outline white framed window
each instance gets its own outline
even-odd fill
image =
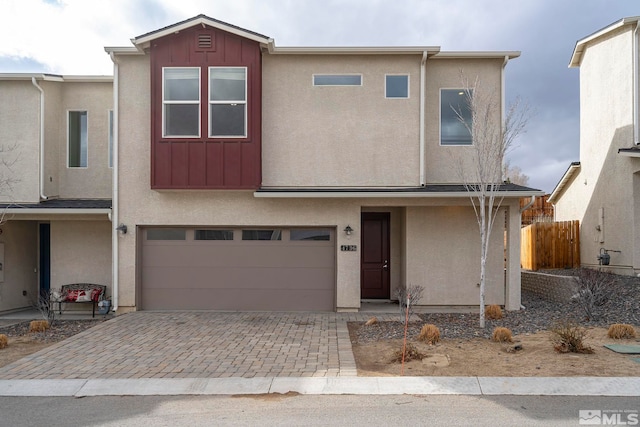
[[[238,138],[247,138],[247,67],[209,67],[209,137]]]
[[[108,110],[108,167],[111,168],[113,167],[113,145],[114,133],[113,124],[114,114],[113,110]]]
[[[163,77],[162,97],[163,101],[162,122],[162,131],[163,137],[169,137],[196,138],[200,137],[200,67],[163,67]]]
[[[440,89],[440,144],[449,146],[454,145],[472,145],[472,138],[470,130],[473,124],[471,110],[469,103],[469,96],[473,96],[472,90],[467,89]]]
[[[67,166],[70,168],[86,168],[88,165],[88,115],[87,111],[68,111],[68,120],[67,133],[68,145]]]
[[[362,74],[313,74],[313,86],[362,86]]]
[[[386,74],[385,77],[385,98],[392,99],[404,99],[409,98],[409,75],[405,74]]]

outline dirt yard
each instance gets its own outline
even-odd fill
[[[461,339],[444,339],[433,346],[416,340],[409,341],[418,351],[426,356],[421,360],[405,361],[404,376],[521,376],[525,377],[570,376],[640,376],[640,363],[633,361],[634,357],[640,359],[640,355],[618,354],[606,348],[602,344],[640,344],[640,339],[623,340],[614,340],[607,337],[607,330],[603,328],[589,328],[584,343],[594,349],[594,354],[557,353],[554,349],[550,331],[514,336],[514,343],[506,344],[493,342],[485,338]],[[353,348],[359,376],[398,376],[401,372],[401,363],[394,362],[394,353],[402,349],[402,340],[394,339],[387,339],[362,344],[354,343]],[[358,327],[375,327],[350,322],[349,327],[353,343]],[[522,350],[511,353],[507,350],[516,344],[521,344]]]

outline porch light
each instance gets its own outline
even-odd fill
[[[353,230],[350,225],[347,225],[344,230],[344,231],[346,234],[347,235],[351,235],[353,231]]]
[[[127,232],[127,226],[125,224],[121,223],[116,229],[118,231],[122,232],[122,234],[126,234]]]

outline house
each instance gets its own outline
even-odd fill
[[[608,263],[604,269],[621,274],[636,274],[640,272],[640,198],[639,101],[640,97],[639,86],[639,28],[640,16],[622,19],[578,41],[568,66],[580,69],[580,161],[571,163],[549,198],[550,203],[554,203],[556,220],[580,220],[581,259],[584,266],[593,267]],[[602,255],[609,259],[601,263]]]
[[[21,180],[5,198],[6,219],[1,227],[6,263],[4,283],[0,283],[0,311],[24,307],[29,295],[70,282],[106,283],[118,314],[134,310],[297,310],[358,311],[363,300],[394,300],[397,290],[414,283],[426,287],[420,305],[444,308],[477,306],[479,299],[480,244],[477,222],[467,192],[454,171],[454,158],[469,162],[473,155],[470,134],[457,118],[452,104],[466,114],[459,71],[479,80],[504,100],[504,68],[519,52],[443,52],[437,47],[277,47],[269,37],[201,15],[132,39],[132,46],[104,48],[114,62],[114,78],[37,75],[0,75],[0,142],[19,141]],[[505,229],[492,235],[492,254],[488,266],[487,303],[504,305],[508,310],[520,309],[520,198],[544,194],[537,190],[506,183],[500,187]]]

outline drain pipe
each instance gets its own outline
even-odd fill
[[[426,185],[425,170],[425,89],[426,63],[428,54],[425,49],[422,56],[420,72],[420,101],[419,112],[420,116],[419,121],[419,184],[422,188]]]
[[[119,133],[118,130],[119,115],[118,111],[119,93],[118,76],[119,68],[118,63],[113,52],[110,52],[110,57],[114,65],[113,92],[113,109],[112,136],[113,138],[112,145],[112,212],[110,218],[112,225],[112,310],[117,313],[119,297],[119,271],[118,230],[114,227],[118,222],[119,207],[118,198],[118,138]]]
[[[44,123],[45,103],[45,99],[44,90],[38,84],[35,77],[32,77],[32,84],[39,90],[40,94],[40,121],[39,144],[40,152],[39,185],[40,187],[39,192],[39,196],[41,200],[48,200],[48,197],[44,193],[45,170],[44,161],[44,156],[45,152],[44,147],[44,133],[45,127]]]
[[[534,195],[531,196],[531,201],[526,205],[522,208],[520,209],[520,213],[522,213],[526,210],[533,205],[536,199],[536,196]]]
[[[639,128],[640,114],[640,104],[638,90],[640,90],[640,84],[639,75],[640,71],[639,56],[638,50],[640,47],[639,35],[640,29],[640,20],[636,22],[633,39],[633,84],[633,121],[634,141],[634,145],[640,145],[640,132]]]

